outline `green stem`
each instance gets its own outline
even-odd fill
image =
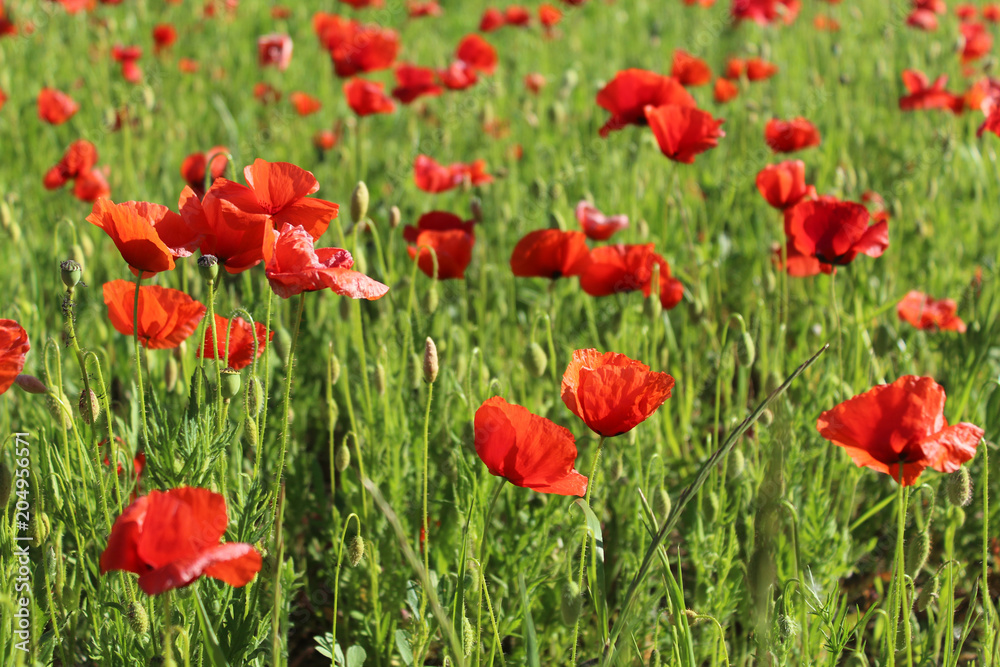
[[[585,499],[589,507],[594,486],[600,458],[606,438],[605,436],[601,436],[599,442],[597,451],[592,466],[588,480],[588,486]],[[590,536],[589,532],[585,529],[581,545],[580,556],[580,565],[578,577],[578,583],[582,595],[583,584],[586,567],[586,550]],[[571,665],[576,665],[577,661],[577,646],[579,634],[580,622],[579,615],[574,625],[572,649]]]
[[[346,535],[352,518],[358,523],[358,531],[359,535],[361,531],[360,524],[360,520],[355,513],[351,513],[347,518],[342,531],[337,560],[337,567],[335,579],[333,612],[332,627],[332,644],[335,648],[337,641],[336,637],[338,613],[339,591],[339,584],[342,564],[344,545],[346,539]],[[333,667],[337,667],[334,656],[331,663]]]
[[[280,450],[278,466],[276,470],[274,486],[272,493],[275,502],[277,502],[278,493],[282,477],[290,427],[289,413],[291,406],[291,391],[294,355],[304,308],[304,299],[306,292],[299,294],[299,299],[293,319],[293,331],[290,345],[285,365],[284,412],[282,416],[283,425],[280,440]]]
[[[149,448],[149,438],[147,422],[143,383],[142,378],[142,358],[138,332],[139,326],[139,313],[140,291],[142,276],[141,270],[136,274],[133,316],[133,334],[136,359],[136,371],[137,387],[140,403],[141,420],[143,432],[143,439],[144,447]],[[113,461],[113,466],[117,463]],[[109,414],[108,419],[111,418]]]
[[[221,435],[224,425],[224,416],[221,379],[221,368],[225,361],[219,357],[218,336],[214,304],[217,292],[215,280],[208,280],[209,295],[207,315],[208,319],[208,325],[211,329],[212,347],[212,354],[216,361],[215,365],[216,375],[216,435]],[[201,362],[205,363],[205,354]]]
[[[429,572],[429,542],[428,519],[428,494],[429,472],[429,426],[434,383],[430,382],[428,388],[424,426],[423,449],[423,469],[422,492],[422,526],[424,542],[423,547],[424,564],[425,570]]]

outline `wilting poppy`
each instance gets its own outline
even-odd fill
[[[497,51],[484,39],[476,34],[469,34],[461,40],[455,52],[455,57],[474,71],[487,75],[493,74],[498,62]]]
[[[580,201],[575,208],[575,215],[588,239],[599,241],[606,241],[618,231],[627,228],[629,224],[629,217],[624,214],[606,216],[592,204],[586,201]]]
[[[943,109],[958,114],[964,109],[964,101],[963,97],[948,92],[945,88],[948,79],[947,75],[940,76],[931,85],[927,76],[920,71],[912,70],[904,70],[902,78],[909,94],[899,99],[899,108],[904,111],[909,111],[927,109]]]
[[[929,32],[937,30],[939,24],[937,16],[934,12],[924,9],[915,9],[907,16],[906,23],[908,26]]]
[[[747,77],[748,81],[755,82],[765,80],[771,77],[778,72],[778,66],[764,60],[758,57],[753,57],[746,60],[745,64]]]
[[[30,349],[27,333],[19,323],[10,319],[0,319],[0,394],[4,393],[13,385],[16,378],[22,371],[26,360],[26,356]]]
[[[490,7],[485,10],[481,18],[478,29],[482,32],[491,32],[500,28],[506,25],[506,19],[503,13],[497,8]]]
[[[577,231],[562,231],[558,229],[543,229],[530,232],[518,241],[511,256],[510,265],[514,275],[520,277],[539,277],[555,279],[577,275],[589,252],[586,243],[584,233]]]
[[[711,81],[712,75],[711,70],[705,61],[679,49],[675,49],[672,62],[671,76],[676,79],[684,86],[698,86],[706,84]]]
[[[398,85],[392,90],[392,97],[404,104],[409,104],[419,97],[424,95],[433,96],[439,95],[444,91],[438,84],[434,69],[401,62],[395,69],[395,77]]]
[[[441,211],[432,211],[421,216],[416,226],[407,225],[403,231],[404,239],[410,244],[407,249],[411,259],[417,259],[419,269],[428,276],[434,277],[434,257],[437,257],[437,279],[452,279],[463,278],[467,267],[471,260],[471,254],[475,239],[473,230],[475,221],[465,221],[453,214]]]
[[[728,79],[722,78],[718,78],[715,82],[713,90],[713,94],[714,100],[718,103],[725,103],[730,101],[739,95],[739,89],[737,85]]]
[[[163,349],[176,348],[194,332],[206,311],[205,306],[179,290],[157,286],[141,286],[139,294],[139,319],[138,334],[140,344],[149,349]],[[111,323],[118,332],[127,336],[134,335],[134,311],[135,285],[132,281],[116,280],[103,284],[103,296]]]
[[[800,0],[732,0],[731,13],[735,20],[749,20],[762,25],[767,25],[779,19],[787,25],[793,23],[801,7]]]
[[[90,142],[82,139],[72,143],[58,164],[49,169],[42,181],[46,189],[57,189],[92,169],[96,165],[98,158],[97,148]]]
[[[582,496],[586,494],[588,479],[574,469],[577,453],[575,440],[571,432],[549,420],[536,415],[521,406],[508,403],[501,397],[494,397],[487,400],[477,409],[474,420],[474,442],[477,453],[492,475],[504,478],[515,485],[544,493],[571,496]]]
[[[182,487],[165,491],[155,491],[132,502],[115,521],[107,545],[100,558],[101,574],[117,569],[139,574],[138,585],[149,596],[189,585],[202,576],[211,577],[240,588],[250,582],[261,568],[262,556],[253,545],[242,543],[219,543],[229,525],[224,497],[207,489]]]
[[[410,18],[428,17],[439,16],[442,14],[442,9],[436,0],[431,0],[424,2],[416,0],[407,0],[407,11]]]
[[[113,47],[111,54],[113,59],[121,65],[121,71],[124,79],[131,83],[139,83],[142,79],[142,71],[137,62],[142,55],[142,51],[140,47],[136,46],[123,46],[117,45]]]
[[[176,42],[177,36],[176,30],[172,24],[168,23],[163,23],[155,26],[152,31],[152,35],[154,42],[154,52],[159,53],[169,48]]]
[[[956,315],[957,305],[952,299],[944,299],[938,300],[920,292],[914,290],[907,293],[905,297],[897,304],[897,314],[899,319],[907,322],[918,329],[934,331],[938,330],[966,332],[966,324]]]
[[[759,172],[756,178],[757,189],[771,207],[783,210],[795,205],[806,197],[815,196],[815,188],[805,183],[805,165],[800,159],[767,166]]]
[[[469,164],[461,163],[454,163],[448,166],[441,165],[428,156],[422,154],[417,156],[414,163],[414,181],[418,188],[427,192],[434,193],[444,192],[467,183],[472,186],[478,186],[492,182],[492,176],[485,171],[485,160],[476,160]]]
[[[259,37],[257,41],[258,63],[259,67],[274,67],[281,71],[287,70],[293,53],[293,41],[287,34],[270,34]]]
[[[289,98],[299,116],[307,116],[317,112],[322,108],[322,104],[320,100],[303,92],[295,91],[290,94]]]
[[[875,258],[881,256],[889,245],[887,219],[882,219],[870,226],[871,215],[863,205],[847,201],[840,201],[830,197],[822,197],[815,200],[803,201],[785,211],[784,225],[789,251],[789,258],[796,255],[817,260],[818,264],[806,263],[796,268],[788,267],[791,275],[813,275],[821,270],[829,274],[834,266],[848,264],[861,253]]]
[[[361,73],[386,69],[392,66],[400,49],[399,35],[396,31],[375,25],[362,25],[354,21],[322,12],[317,12],[313,18],[313,27],[321,43],[330,53],[337,76],[345,78]]]
[[[981,58],[986,55],[991,51],[993,43],[993,39],[991,34],[982,23],[964,23],[960,25],[960,29],[963,39],[963,44],[961,54],[961,60],[962,64],[967,64]]]
[[[189,256],[193,247],[181,217],[164,206],[145,202],[126,202],[115,204],[107,199],[100,199],[95,202],[92,212],[86,219],[106,232],[115,244],[125,261],[135,271],[142,271],[147,274],[174,269],[174,258]]]
[[[579,267],[580,286],[587,294],[598,297],[639,290],[647,297],[653,292],[654,266],[658,266],[660,275],[658,288],[661,304],[665,310],[675,307],[682,300],[683,288],[680,282],[672,277],[668,263],[653,250],[653,244],[635,245],[617,244],[593,249]]]
[[[675,381],[669,374],[651,371],[649,367],[622,354],[611,352],[603,354],[594,349],[575,350],[562,379],[561,396],[566,406],[594,432],[605,437],[613,437],[629,431],[652,415],[671,394]]]
[[[374,82],[358,78],[354,78],[346,82],[342,87],[349,106],[357,115],[362,117],[370,115],[394,113],[396,104],[383,91],[383,84],[379,82]]]
[[[186,183],[200,198],[205,196],[206,188],[206,176],[210,175],[209,187],[214,183],[216,179],[221,178],[225,173],[229,163],[227,147],[216,146],[204,153],[193,153],[187,156],[182,163],[180,172]]]
[[[646,106],[645,117],[656,138],[661,150],[669,159],[688,164],[693,163],[695,156],[718,145],[718,139],[726,135],[720,128],[724,121],[714,119],[711,114],[696,108],[669,104],[661,107]]]
[[[41,120],[54,125],[62,124],[71,118],[79,109],[79,105],[68,95],[56,89],[48,88],[43,88],[38,95],[37,102],[38,115]]]
[[[674,78],[639,69],[631,69],[618,72],[615,77],[598,92],[596,100],[598,105],[611,113],[611,117],[599,131],[600,137],[606,137],[613,131],[620,130],[630,124],[647,125],[645,110],[646,106],[676,105],[693,108],[697,106],[695,100],[685,88]]]
[[[888,474],[905,486],[913,485],[924,469],[929,467],[944,473],[954,472],[964,463],[974,457],[977,445],[984,435],[983,429],[965,422],[949,426],[943,414],[946,397],[945,390],[931,378],[906,375],[890,384],[877,386],[822,413],[817,422],[817,429],[822,436],[845,449],[856,465]]]
[[[794,152],[805,148],[819,145],[821,141],[819,133],[815,126],[806,119],[800,117],[789,121],[774,119],[767,122],[765,129],[765,140],[768,146],[775,152]]]
[[[262,322],[254,322],[253,332],[249,323],[240,317],[230,320],[215,314],[217,345],[213,351],[211,326],[206,327],[204,342],[202,347],[198,352],[198,356],[213,359],[226,359],[227,366],[235,370],[241,370],[252,363],[254,356],[254,338],[256,338],[258,358],[262,355],[267,344],[275,336],[272,330],[269,336],[265,336],[267,328]],[[229,335],[227,348],[227,330]]]

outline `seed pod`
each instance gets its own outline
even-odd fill
[[[142,604],[138,601],[132,601],[127,608],[127,617],[129,625],[134,632],[139,635],[144,635],[148,633],[149,629],[149,622],[148,615]]]
[[[524,360],[525,367],[531,375],[537,378],[543,376],[547,367],[547,357],[545,352],[541,346],[536,342],[532,342],[525,351]]]
[[[357,225],[366,217],[370,200],[369,191],[364,181],[359,181],[352,194],[350,202],[350,210],[352,222]]]
[[[291,337],[288,331],[283,326],[278,326],[275,331],[275,336],[272,343],[281,360],[287,362],[287,355],[291,345]],[[347,299],[341,299],[341,303],[347,303]]]
[[[335,452],[335,467],[338,472],[344,472],[350,464],[351,456],[350,449],[347,447],[346,442],[342,442],[337,448]]]
[[[749,332],[743,331],[737,342],[737,353],[736,357],[739,365],[746,368],[752,366],[756,356],[756,351],[755,344],[752,337]]]
[[[13,478],[11,470],[5,461],[0,460],[0,510],[5,509],[9,501],[13,485]]]
[[[954,473],[947,476],[946,481],[946,495],[951,505],[958,507],[965,507],[971,504],[973,496],[973,484],[972,479],[967,467],[963,466]]]
[[[385,368],[381,362],[376,362],[375,370],[374,385],[378,395],[383,396],[386,391],[386,385],[387,381]]]
[[[929,525],[924,530],[919,533],[916,538],[908,543],[905,558],[905,572],[911,579],[915,579],[923,568],[927,561],[931,550],[931,543],[929,531]]]
[[[425,349],[422,367],[424,380],[428,383],[433,383],[437,378],[439,371],[439,362],[437,349],[433,340],[427,336],[425,343]]]
[[[565,625],[570,626],[574,625],[579,617],[582,610],[582,597],[580,587],[576,581],[570,580],[566,580],[563,585],[560,592],[560,610],[563,621]]]
[[[15,377],[15,383],[19,388],[28,393],[41,395],[47,393],[48,389],[42,381],[33,376],[25,374],[20,374]]]
[[[365,544],[362,536],[359,534],[354,536],[348,547],[348,561],[351,567],[354,567],[358,565],[364,555],[365,548]]]
[[[177,360],[172,355],[168,357],[164,373],[165,387],[168,393],[173,391],[176,387],[179,376],[179,365]]]
[[[92,389],[82,391],[78,402],[78,406],[81,417],[85,424],[91,425],[99,418],[101,411],[101,407],[96,393]]]
[[[231,367],[227,367],[221,371],[221,388],[223,399],[230,400],[238,395],[241,387],[241,377],[240,373]]]
[[[476,642],[475,632],[473,627],[467,616],[463,614],[462,619],[462,629],[463,651],[465,657],[469,657],[475,648]]]
[[[215,255],[202,255],[197,262],[199,272],[203,280],[207,282],[214,282],[218,277],[219,272],[218,259]]]
[[[62,282],[68,289],[72,289],[80,282],[82,274],[82,267],[78,262],[71,259],[63,261],[60,265]]]

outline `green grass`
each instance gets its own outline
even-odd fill
[[[618,634],[616,664],[646,664],[654,647],[663,665],[887,665],[892,622],[886,613],[896,542],[896,485],[887,477],[859,468],[814,429],[818,413],[857,393],[905,374],[932,375],[948,390],[947,418],[981,424],[992,441],[1000,427],[997,275],[1000,238],[997,138],[975,139],[980,116],[898,112],[902,69],[951,74],[953,91],[962,88],[953,15],[930,35],[905,28],[902,9],[872,0],[807,4],[791,28],[730,27],[724,1],[707,11],[670,0],[595,1],[567,11],[557,40],[512,27],[486,36],[501,54],[497,74],[476,87],[355,123],[310,25],[314,11],[352,11],[338,3],[291,3],[292,18],[273,21],[268,3],[244,0],[235,16],[200,19],[200,4],[125,3],[70,17],[55,4],[13,1],[13,16],[36,24],[34,35],[0,39],[0,87],[10,98],[0,113],[1,316],[20,321],[33,343],[25,371],[62,390],[72,411],[83,385],[76,359],[62,343],[60,261],[72,257],[83,263],[85,287],[76,289],[76,335],[109,386],[113,430],[131,454],[141,439],[131,340],[113,331],[100,296],[103,282],[131,276],[107,236],[84,220],[91,206],[42,187],[42,175],[77,137],[96,143],[116,201],[145,200],[176,207],[183,156],[222,143],[240,168],[257,158],[293,162],[315,173],[322,197],[342,204],[343,215],[320,243],[348,247],[363,270],[392,288],[382,301],[356,304],[327,293],[308,294],[297,349],[279,541],[274,540],[264,492],[277,473],[286,346],[276,345],[267,363],[268,418],[261,435],[261,478],[244,432],[242,400],[233,401],[225,431],[217,438],[186,417],[196,345],[181,348],[179,382],[168,392],[169,351],[148,354],[151,443],[142,490],[197,484],[226,492],[232,522],[226,539],[256,542],[266,554],[264,569],[250,586],[236,590],[207,578],[170,596],[174,653],[185,664],[330,664],[315,649],[333,629],[350,666],[363,649],[366,665],[560,665],[569,663],[574,626],[560,613],[563,590],[577,572],[583,530],[600,529],[601,558],[590,557],[580,620],[579,661],[600,659],[611,625]],[[0,399],[1,460],[13,467],[13,431],[30,432],[32,507],[50,528],[33,550],[31,653],[15,651],[9,623],[0,624],[0,654],[6,664],[143,665],[164,654],[165,598],[144,597],[129,574],[99,575],[98,560],[119,509],[112,476],[98,469],[95,443],[107,437],[106,417],[93,427],[52,417],[45,398],[13,389]],[[590,470],[598,441],[559,399],[559,379],[574,349],[618,351],[675,376],[674,394],[651,419],[605,445],[588,513],[577,502],[505,485],[485,526],[494,482],[472,447],[472,417],[482,400],[498,394],[568,428],[577,436],[579,471]],[[931,557],[913,580],[912,598],[937,585],[938,597],[911,610],[913,664],[984,666],[1000,661],[998,616],[983,605],[984,589],[996,600],[994,537],[999,521],[997,447],[988,443],[970,464],[976,498],[964,511],[946,503],[942,475],[929,470],[912,493],[904,539],[931,531]],[[781,216],[767,206],[752,184],[759,168],[777,160],[762,142],[765,121],[801,115],[822,133],[822,146],[799,153],[818,192],[858,200],[866,189],[882,193],[891,213],[889,250],[879,259],[861,257],[834,277],[788,278],[771,265],[771,243],[783,240]],[[648,130],[633,128],[598,139],[605,116],[593,95],[619,69],[639,67],[668,73],[674,47],[702,56],[719,73],[729,55],[763,54],[782,68],[774,79],[750,85],[728,106],[712,103],[710,86],[693,91],[701,106],[726,119],[724,140],[688,167],[662,157]],[[593,299],[570,280],[514,279],[507,263],[514,244],[525,232],[554,224],[574,229],[573,206],[583,197],[634,222],[616,241],[654,243],[686,287],[682,305],[653,319],[637,293]],[[433,208],[468,215],[472,192],[426,195],[412,184],[412,161],[419,152],[445,163],[485,158],[497,181],[478,192],[484,213],[467,278],[436,284],[412,268],[400,230],[388,226],[389,207],[399,206],[404,225]],[[482,0],[448,3],[443,17],[407,22],[399,0],[384,11],[355,12],[401,30],[403,60],[442,67],[487,6]],[[919,333],[896,319],[893,306],[910,288],[959,301],[966,335]],[[770,391],[826,343],[832,346],[768,408],[680,511],[679,500],[702,466]],[[429,572],[424,572],[419,546],[425,413],[430,391],[418,367],[428,335],[442,358],[429,417]],[[223,280],[215,308],[227,317],[238,306],[264,321],[269,290],[261,268]],[[54,128],[38,121],[34,99],[44,84],[70,92],[82,108],[68,123]],[[0,517],[0,616],[14,609],[13,502]],[[287,72],[257,69],[255,39],[268,32],[289,32],[296,44]],[[143,45],[145,84],[125,84],[109,52],[116,43]],[[347,205],[357,180],[368,182],[374,232],[351,235]],[[189,259],[155,281],[206,300],[206,289]],[[759,354],[751,367],[737,365],[730,320],[737,313],[747,321]],[[181,37],[168,55],[152,55],[151,26],[173,21]],[[336,149],[318,157],[310,137],[340,119],[346,130]],[[295,300],[271,300],[279,344],[291,332]],[[322,112],[299,119],[286,100],[297,89],[321,98]],[[533,340],[549,355],[547,372],[535,378],[521,360]],[[148,632],[133,631],[125,615],[133,595],[150,617]],[[286,96],[265,108],[251,96],[257,81],[268,81]],[[359,530],[368,548],[353,569],[341,552]],[[343,443],[351,450],[350,465],[331,479],[331,453]],[[124,106],[136,124],[109,133],[105,117]],[[842,31],[820,34],[811,25],[819,11],[839,19]],[[524,91],[523,76],[538,71],[550,82],[537,98]],[[510,136],[497,140],[480,129],[489,117],[509,122]],[[675,509],[659,549],[651,538],[667,519],[666,496]],[[194,76],[177,71],[179,56],[202,63]],[[648,574],[631,595],[628,589],[648,556]],[[327,364],[335,357],[342,371],[332,387]],[[486,571],[470,559],[482,550],[490,559]],[[523,145],[523,160],[507,157],[513,144]],[[981,290],[969,288],[981,266]]]

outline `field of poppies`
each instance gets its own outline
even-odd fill
[[[1000,665],[1000,458],[994,441],[1000,428],[1000,80],[995,79],[1000,4],[923,0],[454,0],[333,0],[279,4],[251,0],[0,0],[0,651],[4,665],[665,666]]]

